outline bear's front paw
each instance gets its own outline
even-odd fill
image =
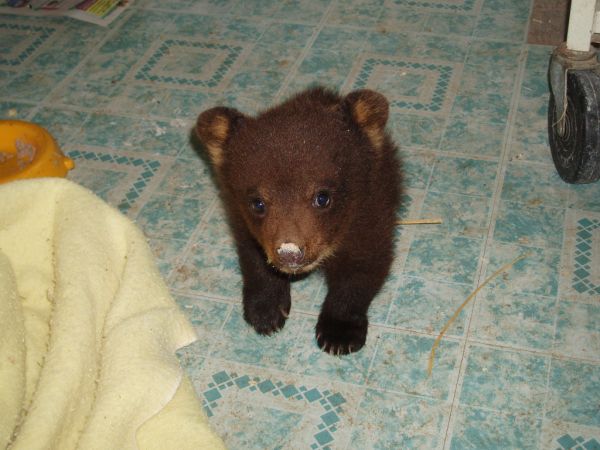
[[[338,319],[327,315],[321,314],[316,325],[316,338],[319,348],[328,353],[334,355],[343,355],[358,351],[365,345],[368,326],[368,320],[366,316],[345,320]]]
[[[284,325],[289,314],[291,305],[276,304],[266,303],[244,302],[244,318],[247,323],[253,327],[258,334],[264,335],[268,336],[279,331]]]

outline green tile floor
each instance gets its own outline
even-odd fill
[[[600,448],[600,185],[571,186],[561,182],[551,163],[546,132],[548,48],[525,44],[530,7],[528,0],[298,0],[294,1],[138,0],[108,29],[60,18],[45,19],[0,15],[0,117],[32,120],[46,126],[78,165],[69,177],[88,187],[133,219],[145,232],[173,294],[197,329],[201,340],[179,352],[213,426],[232,449],[493,449],[589,450]],[[407,188],[401,213],[404,217],[443,217],[444,224],[398,228],[394,270],[370,310],[371,324],[367,345],[360,353],[336,359],[317,350],[312,331],[326,287],[319,273],[293,285],[293,312],[283,332],[269,338],[259,337],[243,323],[240,305],[241,282],[235,252],[209,172],[188,143],[189,131],[199,111],[221,103],[253,113],[314,82],[344,90],[366,87],[380,90],[391,100],[390,130],[402,148]],[[427,357],[438,331],[472,290],[497,268],[522,254],[529,254],[509,272],[490,283],[457,319],[440,345],[431,379],[426,377]]]

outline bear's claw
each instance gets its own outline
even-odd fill
[[[286,310],[283,305],[275,306],[267,304],[263,304],[259,306],[255,304],[250,308],[244,307],[244,318],[247,323],[253,327],[258,334],[269,336],[280,331],[283,327],[289,315],[289,308]]]
[[[355,320],[340,320],[327,317],[322,314],[319,318],[316,328],[316,338],[319,348],[328,353],[337,356],[344,355],[358,351],[363,347],[366,341],[368,322],[366,318],[362,318]]]

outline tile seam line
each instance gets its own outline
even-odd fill
[[[558,353],[551,350],[545,350],[522,346],[516,346],[509,343],[500,343],[483,339],[473,339],[469,342],[479,346],[494,349],[525,353],[542,357],[547,357],[567,361],[575,361],[584,362],[596,365],[600,365],[600,359],[570,356]],[[433,338],[437,337],[437,333],[431,333],[403,327],[398,327],[381,323],[373,323],[372,328],[387,333],[406,335],[418,337]],[[316,319],[319,313],[303,310],[297,310],[294,314],[300,318],[311,319]],[[464,336],[456,335],[449,335],[444,337],[450,341],[458,343],[464,341]],[[214,298],[203,295],[199,298],[204,298],[208,300],[215,301],[225,304],[232,304],[220,298]],[[184,293],[177,292],[178,294],[191,298],[197,298]]]
[[[393,297],[388,307],[385,317],[385,323],[381,326],[377,324],[373,326],[377,329],[377,337],[373,354],[366,369],[363,382],[364,390],[361,394],[352,418],[355,419],[358,415],[364,400],[367,395],[367,391],[373,387],[369,385],[370,378],[377,355],[380,350],[381,340],[381,334],[387,330],[391,330],[396,333],[397,328],[388,326],[387,326],[395,299]],[[397,293],[403,281],[402,273],[403,275],[406,264],[406,259],[408,256],[408,252],[407,252],[400,267],[400,274],[393,284],[393,290]],[[345,447],[346,450],[351,450],[352,436],[356,427],[354,419],[349,431],[350,438]],[[408,232],[410,243],[414,238],[414,231],[410,230]],[[422,203],[419,207],[419,213],[423,206]],[[371,333],[373,329],[371,325]]]
[[[460,87],[460,80],[457,80],[457,92],[452,99],[451,103],[448,107],[448,112],[443,121],[443,129],[437,141],[436,149],[434,151],[434,158],[423,191],[424,193],[422,202],[420,206],[419,213],[422,214],[422,211],[425,205],[425,201],[431,189],[433,180],[433,174],[441,159],[440,150],[442,144],[444,140],[446,130],[450,122],[450,118]],[[466,37],[463,39],[467,46],[462,59],[460,70],[460,74],[461,80],[464,73],[464,68],[471,52],[472,42],[472,38]],[[417,229],[411,237],[409,244],[409,253],[415,238],[419,234]],[[451,409],[446,426],[443,443],[445,443],[445,439],[450,422],[451,416]],[[466,333],[467,329],[464,330],[465,346],[466,344]],[[479,11],[476,16],[479,17]],[[481,252],[479,258],[481,261]]]
[[[482,154],[481,155],[461,152],[457,151],[449,151],[434,149],[424,146],[420,147],[416,146],[402,146],[401,151],[410,153],[440,157],[462,159],[467,159],[479,161],[499,163],[501,162],[501,157]],[[533,160],[508,159],[507,163],[519,164],[525,166],[529,166],[541,168],[554,168],[554,164],[549,160],[548,162]]]
[[[401,330],[388,324],[393,306],[395,302],[395,298],[393,298],[389,305],[384,324],[377,324],[379,338],[376,341],[374,350],[365,375],[365,385],[368,385],[374,364],[379,351],[380,351],[381,333],[386,331],[395,333],[402,332],[415,336],[423,336],[423,334],[414,333],[412,330]],[[403,261],[400,267],[400,272],[395,284],[395,292],[397,292],[404,283],[406,263],[409,255],[411,245],[415,238],[416,230],[411,229],[409,228],[406,232],[408,249],[402,257]],[[426,193],[424,189],[424,196],[418,203],[417,213],[420,215],[423,208],[423,204]],[[426,186],[428,185],[435,166],[435,161],[434,161],[428,175]],[[366,395],[366,390],[361,400],[362,401]],[[402,239],[401,237],[397,239],[399,243]]]
[[[193,301],[194,303],[199,302],[207,302],[214,303],[222,305],[234,305],[233,302],[222,297],[210,296],[200,294],[196,295],[173,289],[171,293],[178,297]]]
[[[412,147],[403,147],[402,150],[404,152],[408,152],[418,154],[424,154],[426,151],[432,155],[436,157],[441,157],[461,159],[468,159],[478,161],[498,163],[500,159],[496,156],[480,155],[455,151],[435,150],[429,150]]]
[[[519,347],[508,345],[498,344],[491,341],[481,340],[479,339],[469,340],[469,343],[475,344],[480,347],[497,350],[502,350],[512,352],[524,353],[532,356],[536,356],[541,358],[556,359],[554,360],[577,362],[590,364],[596,366],[600,366],[600,359],[596,360],[590,358],[586,358],[564,355],[548,350],[540,350],[529,347]],[[458,337],[451,340],[458,341]]]
[[[389,389],[375,385],[368,385],[366,381],[360,384],[339,379],[332,379],[326,375],[314,374],[307,374],[300,372],[296,372],[277,367],[273,367],[265,365],[257,364],[230,359],[225,358],[221,356],[215,356],[210,358],[213,361],[219,361],[244,367],[244,368],[255,371],[266,370],[273,373],[277,376],[283,378],[291,376],[301,378],[306,378],[312,383],[319,384],[317,383],[337,385],[347,389],[358,389],[366,391],[373,390],[380,392],[388,392],[397,395],[409,398],[417,398],[437,401],[449,405],[447,399],[427,395],[405,392],[393,389]],[[362,401],[362,394],[357,403],[359,406]]]
[[[277,103],[282,100],[284,92],[287,90],[291,82],[296,75],[299,68],[308,55],[319,35],[323,29],[334,7],[337,3],[336,0],[331,0],[323,13],[318,23],[314,25],[314,29],[310,37],[300,52],[298,56],[290,68],[281,85],[277,91],[273,96],[273,103]]]
[[[197,300],[207,300],[221,302],[219,303],[236,304],[236,306],[239,302],[239,299],[233,297],[221,296],[204,292],[195,293],[191,291],[183,289],[173,287],[169,286],[169,289],[172,294],[180,295]],[[166,276],[165,279],[169,279]]]
[[[173,266],[165,278],[168,287],[171,292],[177,292],[178,290],[173,288],[174,276],[178,269],[184,265],[191,253],[191,250],[198,242],[199,235],[204,232],[210,217],[217,207],[217,203],[221,201],[218,195],[215,195],[210,204],[206,209],[200,220],[190,235],[185,245],[179,254],[179,258],[174,262]],[[214,248],[209,244],[204,244],[205,247]]]
[[[300,324],[299,329],[295,330],[291,337],[291,342],[298,343],[300,334],[302,329],[305,329],[306,323],[310,317],[308,315],[299,313],[297,319]],[[288,353],[288,357],[284,364],[281,370],[290,373],[294,373],[293,368],[292,370],[291,366],[293,362]],[[285,322],[289,328],[288,320],[292,317],[290,313],[290,315]],[[294,345],[294,350],[296,347]]]
[[[541,416],[542,422],[552,419],[546,419],[546,415],[548,412],[548,406],[550,399],[550,388],[551,384],[553,360],[556,359],[556,341],[558,326],[559,314],[559,310],[561,303],[561,297],[563,293],[563,284],[560,282],[562,277],[561,273],[564,261],[568,256],[569,252],[565,252],[565,245],[568,239],[566,231],[574,213],[569,211],[568,202],[565,208],[564,207],[565,215],[563,221],[563,231],[561,251],[561,257],[559,263],[559,279],[556,297],[554,307],[554,319],[551,351],[551,355],[548,361],[548,366],[545,383],[545,391],[541,411]],[[540,436],[538,447],[541,449],[542,441]],[[543,428],[542,426],[541,435],[543,432]]]
[[[559,360],[570,361],[576,361],[596,365],[600,365],[600,359],[570,356],[556,352],[551,349],[547,350],[530,347],[513,345],[509,343],[500,343],[491,340],[472,338],[470,342],[479,346],[494,349],[525,353],[542,357],[547,357]],[[437,334],[404,327],[393,326],[383,323],[373,323],[372,328],[388,333],[407,335],[418,337],[436,338]],[[203,294],[193,294],[183,290],[173,289],[170,291],[175,295],[187,298],[196,301],[207,301],[227,305],[240,306],[237,299],[214,296]],[[298,319],[316,319],[318,316],[318,312],[313,312],[303,309],[299,309],[293,314],[298,316]],[[456,335],[447,335],[445,338],[450,341],[458,343],[464,341],[464,336]]]
[[[469,41],[492,42],[496,43],[511,44],[517,46],[521,44],[521,42],[516,40],[498,37],[498,38],[475,36],[464,34],[452,34],[410,30],[409,31],[391,32],[401,35],[410,35],[425,36],[437,38],[445,37],[446,38],[450,37],[451,39]],[[377,24],[370,26],[347,25],[334,23],[328,25],[329,27],[341,29],[348,31],[352,31],[373,32],[378,33],[377,28]],[[296,21],[291,22],[286,19],[273,19],[278,23],[282,23],[303,24],[317,26],[313,21],[312,23]]]
[[[497,171],[496,183],[490,211],[490,223],[480,256],[477,272],[477,287],[485,280],[485,269],[488,265],[485,259],[489,257],[489,252],[493,243],[493,237],[501,199],[501,194],[507,168],[511,145],[511,141],[513,136],[520,97],[521,87],[523,82],[528,54],[528,48],[526,42],[522,42],[519,58],[519,64],[511,98],[509,113],[507,120],[507,125],[504,135],[503,149]],[[466,370],[466,355],[470,337],[471,326],[473,321],[474,310],[478,296],[472,302],[464,336],[464,343],[458,369],[458,375],[450,410],[448,425],[445,431],[442,448],[448,449],[451,442],[451,435],[453,431],[453,417],[459,406],[459,401],[462,390],[462,384]],[[530,4],[530,15],[532,6]]]
[[[404,271],[406,264],[408,253],[408,251],[402,255],[402,257],[396,259],[401,262],[396,266],[394,261],[390,268],[390,275],[393,271],[398,270],[398,275],[394,282],[388,286],[391,292],[396,293],[399,291],[404,282]],[[393,294],[387,308],[387,309],[383,323],[387,325],[390,319],[391,312],[396,298]],[[394,239],[394,250],[396,253],[398,246],[402,245],[403,236],[396,236]],[[406,234],[408,242],[411,242],[414,237],[414,233],[407,229]],[[385,285],[381,287],[380,294],[385,289]],[[370,373],[371,365],[369,365],[367,375]]]
[[[231,318],[234,312],[235,305],[229,304],[227,306],[227,312],[223,320],[216,333],[217,337],[221,337],[225,331],[225,327]],[[217,341],[213,338],[214,339],[209,339],[209,343],[208,347],[205,352],[205,358],[207,359],[214,360],[214,354],[216,350],[215,349]],[[199,342],[199,338],[198,340],[194,342]]]
[[[491,408],[484,406],[465,404],[460,407],[475,410],[479,410],[503,416],[528,416],[539,420],[543,420],[543,417],[538,413],[526,410],[521,410],[509,411]],[[541,449],[544,450],[549,450],[547,449]]]
[[[444,119],[444,124],[443,129],[440,135],[436,151],[440,152],[444,141],[448,127],[451,122],[452,113],[457,99],[461,91],[462,81],[467,63],[471,54],[473,42],[472,36],[466,39],[467,47],[461,63],[460,64],[460,79],[457,80],[456,89],[447,113]],[[479,20],[480,12],[477,15],[477,21]],[[427,190],[429,190],[430,186],[428,183]],[[440,156],[436,155],[436,161]],[[475,26],[472,33],[473,35],[476,26]]]
[[[189,122],[189,125],[193,125],[195,121],[195,118],[189,118],[186,116],[175,117],[171,116],[158,115],[149,113],[142,113],[128,112],[120,108],[106,105],[107,106],[93,107],[81,106],[63,103],[53,103],[48,107],[59,108],[66,111],[75,112],[79,112],[85,114],[90,114],[107,115],[126,118],[134,119],[138,120],[157,121],[165,122],[171,126],[173,126],[170,122],[181,121]],[[199,91],[189,91],[192,93],[196,93]]]
[[[121,22],[110,31],[91,48],[85,57],[82,58],[77,65],[70,70],[63,78],[60,82],[59,82],[49,91],[41,102],[39,102],[38,106],[31,111],[30,116],[31,118],[41,109],[51,107],[53,102],[48,101],[53,95],[68,84],[72,79],[76,77],[77,72],[95,55],[100,48],[116,35],[120,32],[126,21],[134,14],[134,10],[132,9],[123,14],[121,18]],[[68,143],[75,134],[75,131],[69,136]],[[88,117],[84,120],[81,126],[85,125],[89,117],[89,112]]]
[[[314,22],[303,20],[298,20],[286,18],[272,17],[259,15],[243,17],[241,16],[237,16],[229,12],[225,13],[214,13],[187,9],[183,9],[176,11],[172,9],[153,6],[145,6],[143,5],[136,8],[131,8],[140,11],[148,11],[153,12],[168,13],[176,15],[197,16],[201,16],[234,21],[241,20],[256,24],[266,24],[270,23],[299,25],[312,26],[317,26],[318,22]]]
[[[172,294],[197,301],[209,301],[228,305],[241,306],[237,298],[212,295],[205,293],[195,294],[185,290],[174,288],[169,288]],[[391,332],[397,334],[405,334],[414,336],[435,338],[438,334],[401,327],[397,327],[383,323],[374,322],[371,327],[387,332]],[[315,311],[310,311],[306,309],[297,309],[293,314],[298,316],[298,318],[310,319],[314,319],[318,318],[319,312]],[[459,342],[465,339],[461,336],[455,335],[448,335],[447,339],[455,342]],[[503,346],[482,342],[485,345],[493,347],[501,347]]]
[[[366,383],[360,384],[342,380],[328,378],[327,376],[311,374],[304,374],[301,372],[295,372],[281,368],[255,364],[228,359],[221,356],[204,356],[212,362],[222,362],[232,364],[243,367],[247,370],[254,371],[267,370],[272,374],[264,378],[273,378],[272,375],[282,379],[289,375],[301,379],[305,377],[311,382],[303,384],[308,384],[312,383],[317,384],[321,383],[337,385],[346,389],[357,389],[366,391],[370,390],[382,393],[390,393],[401,397],[415,399],[422,399],[439,403],[439,404],[449,406],[450,402],[446,399],[433,396],[406,392],[394,389],[390,389],[375,385],[370,385]],[[509,412],[499,409],[491,408],[484,406],[466,404],[465,407],[471,409],[478,409],[503,415],[519,415],[524,414],[540,418],[539,416],[528,411],[519,411]],[[357,409],[360,409],[360,402],[357,402]]]

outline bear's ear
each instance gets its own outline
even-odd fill
[[[383,95],[371,90],[365,89],[352,92],[345,97],[345,102],[349,109],[353,119],[356,123],[366,134],[374,147],[378,150],[382,147],[385,136],[385,127],[388,119],[389,111],[389,105],[387,100]]]
[[[240,119],[244,119],[244,115],[235,109],[223,107],[215,107],[200,114],[197,120],[195,131],[197,135],[208,151],[210,157],[213,164],[218,167],[221,166],[224,160],[224,145],[227,139],[234,133],[235,129],[239,124]]]

